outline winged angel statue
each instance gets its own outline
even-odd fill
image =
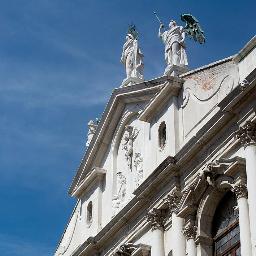
[[[156,13],[154,13],[160,23],[159,31],[158,35],[163,42],[165,46],[165,59],[167,64],[167,68],[173,66],[186,67],[188,64],[187,55],[185,49],[186,48],[185,43],[185,36],[188,35],[188,36],[201,44],[205,43],[205,38],[204,33],[200,26],[198,21],[193,15],[189,14],[181,14],[181,20],[186,23],[185,27],[177,25],[176,21],[171,20],[169,24],[169,29],[163,32],[164,25],[162,21],[158,17]]]

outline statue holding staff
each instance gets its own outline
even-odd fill
[[[165,60],[168,66],[170,66],[174,65],[184,67],[188,65],[187,55],[185,49],[185,32],[182,26],[177,26],[176,21],[172,20],[171,20],[169,24],[169,29],[163,32],[162,31],[164,25],[160,24],[158,36],[159,36],[165,45]]]
[[[165,46],[165,60],[167,64],[167,67],[164,74],[168,74],[170,71],[177,70],[179,72],[183,72],[187,70],[188,62],[186,51],[185,40],[186,35],[193,39],[201,44],[203,44],[205,41],[204,33],[201,28],[198,21],[195,17],[190,14],[181,14],[181,20],[186,22],[185,27],[177,25],[176,21],[171,20],[169,24],[169,29],[163,32],[164,25],[160,19],[154,11],[155,15],[160,24],[158,35],[163,42]]]

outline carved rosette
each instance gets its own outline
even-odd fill
[[[195,239],[196,237],[197,231],[197,227],[191,223],[187,223],[189,224],[186,224],[183,230],[184,235],[188,241],[190,239]]]
[[[152,230],[160,229],[164,229],[165,224],[167,220],[168,210],[166,209],[157,209],[155,208],[149,212],[147,216],[147,221],[150,223]]]
[[[235,194],[237,198],[237,199],[244,198],[248,198],[248,193],[246,185],[243,183],[239,183],[235,185],[233,189],[233,191]]]
[[[240,127],[236,134],[237,138],[240,142],[242,144],[245,146],[252,144],[256,144],[256,123],[250,122],[252,121],[247,121],[245,125],[242,127]]]
[[[172,212],[176,213],[178,212],[179,204],[181,199],[180,194],[178,191],[174,191],[174,192],[167,196],[167,200],[166,201],[168,205],[168,207],[171,213]]]

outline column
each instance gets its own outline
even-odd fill
[[[173,251],[173,256],[185,256],[186,254],[186,249],[185,251],[186,245],[186,241],[185,237],[183,233],[184,219],[180,217],[177,216],[178,206],[180,199],[180,198],[179,194],[175,191],[175,192],[169,195],[167,200],[170,212],[172,213],[172,231],[174,235],[172,242],[171,240]]]
[[[193,220],[188,220],[185,226],[183,231],[186,238],[186,248],[187,256],[196,256],[197,254],[197,250],[195,240],[197,228],[196,227]]]
[[[248,197],[250,224],[251,237],[252,249],[252,256],[256,256],[256,124],[248,120],[245,125],[239,129],[237,133],[237,137],[244,146],[244,150],[246,161],[247,186],[248,192]]]
[[[164,225],[166,221],[167,214],[167,210],[165,209],[158,209],[154,208],[153,210],[149,212],[147,218],[151,226],[151,230],[152,234],[150,241],[151,241],[151,256],[165,256],[164,241]]]
[[[248,195],[246,186],[244,183],[240,182],[236,184],[235,183],[234,190],[233,188],[235,194],[236,194],[239,212],[239,221],[240,233],[241,251],[241,255],[244,256],[250,256],[252,255],[252,251],[251,236],[250,231],[249,212],[247,198]]]

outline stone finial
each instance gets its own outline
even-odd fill
[[[167,220],[168,212],[168,210],[166,209],[159,209],[155,208],[149,212],[147,216],[147,219],[151,226],[152,230],[159,229],[164,229],[164,226]]]
[[[252,144],[256,144],[256,123],[255,123],[251,121],[247,121],[245,125],[242,127],[240,127],[236,134],[237,138],[240,142],[242,144],[245,146]]]
[[[246,183],[240,182],[236,184],[235,184],[233,188],[233,192],[234,192],[237,198],[237,199],[244,198],[248,198],[248,194],[247,187],[245,184]]]

